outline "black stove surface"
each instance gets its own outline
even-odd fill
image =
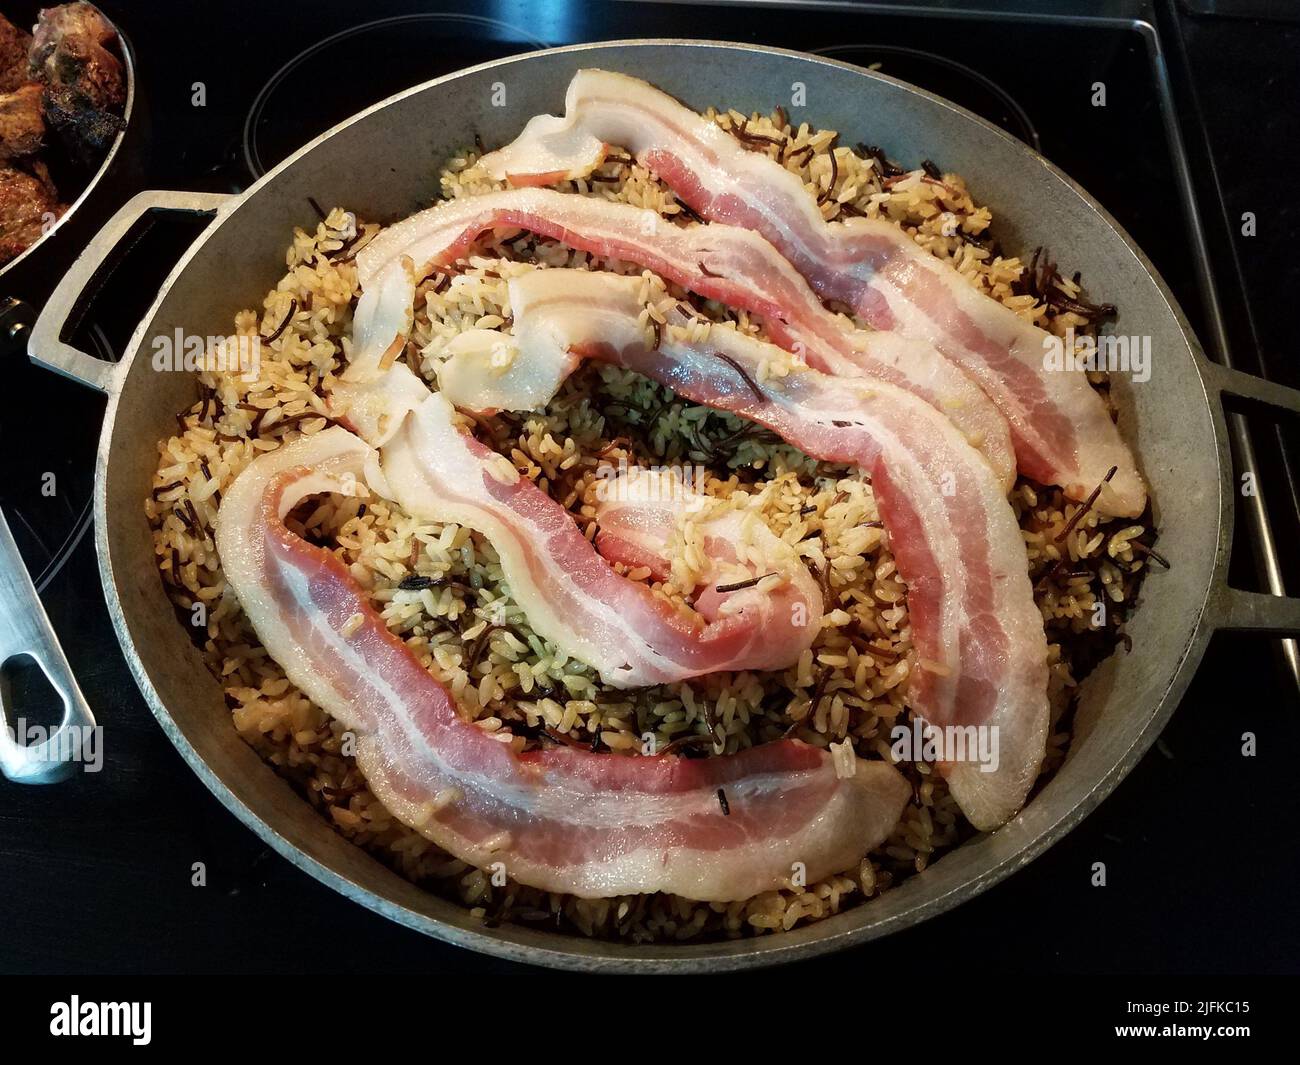
[[[1072,17],[1069,5],[1035,3],[1031,16],[854,4],[496,3],[415,5],[403,3],[276,5],[237,0],[218,6],[181,0],[165,6],[104,2],[135,46],[150,129],[147,186],[240,190],[308,139],[368,104],[414,83],[484,60],[543,46],[626,37],[671,36],[749,41],[820,53],[913,81],[977,112],[1043,152],[1097,197],[1154,260],[1209,348],[1214,325],[1186,216],[1169,120],[1179,121],[1212,247],[1226,246],[1215,277],[1235,351],[1284,353],[1284,238],[1296,228],[1268,175],[1284,172],[1294,145],[1297,25],[1112,1]],[[53,935],[39,921],[11,930],[0,947],[0,968],[16,971],[500,971],[515,967],[424,939],[342,900],[270,852],[212,798],[171,747],[139,698],[118,650],[100,593],[87,508],[102,399],[11,358],[11,388],[0,394],[0,500],[85,692],[105,728],[105,769],[47,790],[0,783],[0,884],[12,913],[77,913],[76,935]],[[1267,641],[1218,637],[1166,735],[1109,801],[1044,857],[978,899],[919,928],[811,965],[829,968],[882,960],[908,971],[954,952],[990,971],[1297,971],[1297,914],[1289,899],[1298,866],[1288,828],[1297,813],[1289,756],[1300,739],[1295,690]],[[108,356],[120,349],[190,232],[159,225],[111,280],[74,340]],[[1226,222],[1250,209],[1269,219],[1255,243],[1236,249]],[[310,935],[325,932],[346,947],[322,962]],[[1249,126],[1260,95],[1274,97],[1265,132]],[[1108,887],[1091,887],[1092,865],[1107,863]],[[191,887],[191,864],[207,865],[208,886]],[[1257,734],[1257,756],[1241,756],[1244,732]],[[1165,72],[1172,76],[1173,112],[1161,104]],[[1251,559],[1238,551],[1240,581],[1250,585]],[[1239,76],[1243,54],[1258,75],[1252,84]],[[1264,360],[1270,372],[1285,377],[1295,365]],[[1106,107],[1091,103],[1097,81],[1106,85]]]

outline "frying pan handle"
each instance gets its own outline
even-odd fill
[[[103,392],[111,391],[116,375],[116,364],[97,359],[65,342],[62,338],[70,323],[75,325],[74,314],[87,296],[96,274],[146,212],[157,211],[212,214],[232,198],[230,194],[157,190],[141,192],[121,207],[90,242],[61,280],[43,307],[29,336],[28,353],[32,361]]]
[[[4,518],[0,512],[0,667],[19,655],[31,656],[63,700],[64,711],[60,725],[41,742],[25,746],[17,736],[18,726],[5,685],[0,685],[0,772],[11,781],[23,783],[51,783],[68,777],[85,758],[86,744],[96,728],[96,721],[76,682]]]
[[[1242,399],[1262,404],[1284,412],[1300,415],[1300,391],[1239,370],[1232,369],[1204,359],[1201,364],[1203,373],[1212,387],[1218,390],[1221,400],[1225,397]]]
[[[1218,629],[1247,631],[1276,636],[1300,636],[1300,598],[1246,591],[1225,585],[1217,589],[1214,606]],[[1268,380],[1205,360],[1202,364],[1202,371],[1209,386],[1218,393],[1219,402],[1228,404],[1236,398],[1294,415],[1300,415],[1300,390],[1295,390]]]
[[[1247,631],[1276,636],[1294,636],[1300,634],[1300,598],[1245,591],[1225,586],[1219,592],[1218,628],[1226,630]]]

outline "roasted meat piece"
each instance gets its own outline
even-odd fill
[[[34,83],[28,83],[11,92],[0,93],[0,162],[33,154],[41,148],[45,129],[42,113],[42,88]]]
[[[44,107],[46,121],[60,133],[74,155],[89,163],[96,160],[122,126],[121,110],[125,100],[125,79],[121,63],[108,46],[116,40],[116,31],[97,9],[88,3],[78,2],[40,11],[29,56],[31,74],[45,82]]]
[[[31,35],[10,23],[4,16],[0,14],[0,93],[8,93],[31,81],[32,78],[28,68],[28,51],[32,40]]]
[[[56,192],[42,164],[35,162],[30,164],[32,172],[6,165],[0,166],[0,264],[15,257],[42,236],[46,227],[61,215],[66,207],[57,203]]]

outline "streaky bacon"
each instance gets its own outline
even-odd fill
[[[715,603],[713,596],[702,599],[707,614],[675,605],[643,583],[617,574],[578,528],[572,514],[526,477],[520,477],[509,461],[456,427],[450,402],[440,393],[433,393],[405,366],[398,363],[381,376],[359,385],[343,381],[332,392],[333,412],[380,448],[386,491],[409,514],[420,519],[461,524],[484,535],[496,550],[512,593],[534,630],[570,655],[596,669],[607,684],[624,688],[673,682],[721,671],[782,669],[794,664],[816,637],[823,613],[819,587],[793,550],[769,533],[755,548],[756,560],[740,564],[723,525],[702,524],[698,531],[712,563],[746,569],[745,576],[775,572],[782,577],[779,587],[761,593],[756,589],[740,589]]]
[[[538,399],[532,384],[549,373],[532,374],[520,361],[548,359],[568,366],[573,355],[611,362],[666,384],[684,398],[758,422],[816,459],[856,464],[869,475],[899,572],[905,583],[916,665],[910,679],[909,706],[931,726],[988,727],[997,745],[997,767],[986,769],[970,758],[941,765],[961,808],[977,828],[996,828],[1021,807],[1044,757],[1048,721],[1046,636],[1027,573],[1026,555],[1017,520],[990,468],[943,416],[911,395],[883,382],[831,377],[796,363],[776,347],[718,324],[699,340],[685,313],[671,314],[655,345],[641,322],[641,279],[577,270],[539,269],[509,281],[517,353],[497,397],[507,397],[515,373],[524,384],[519,401],[530,406]],[[472,408],[478,371],[463,365],[448,398]],[[476,358],[471,351],[454,357],[468,363]]]
[[[357,255],[358,275],[363,290],[354,317],[354,352],[349,378],[360,381],[390,362],[410,332],[416,280],[462,256],[482,233],[489,230],[529,230],[598,256],[638,264],[701,295],[758,316],[775,342],[825,372],[884,380],[912,392],[946,414],[989,461],[1008,489],[1014,478],[1014,459],[1007,423],[973,380],[925,343],[892,334],[857,330],[848,319],[830,313],[794,268],[762,236],[745,229],[722,225],[677,227],[649,209],[537,188],[509,190],[447,201],[386,228]]]
[[[823,299],[842,301],[873,326],[931,343],[978,382],[1009,423],[1020,472],[1045,484],[1059,484],[1070,498],[1083,499],[1116,468],[1094,505],[1105,514],[1136,516],[1145,508],[1146,489],[1134,459],[1101,400],[1082,373],[1049,367],[1045,357],[1059,341],[965,281],[953,268],[919,246],[902,228],[883,218],[828,223],[798,176],[763,152],[748,151],[737,138],[644,81],[617,73],[582,69],[568,85],[565,116],[533,117],[518,140],[481,160],[491,176],[516,182],[526,180],[536,158],[564,177],[584,176],[604,159],[607,142],[630,151],[700,217],[760,232],[791,262]]]
[[[452,695],[386,626],[337,556],[292,534],[283,519],[298,501],[321,492],[361,493],[371,454],[366,443],[337,426],[258,457],[238,476],[219,508],[216,538],[226,577],[264,646],[293,683],[356,736],[357,761],[372,790],[389,811],[448,852],[480,868],[500,867],[516,881],[545,890],[594,897],[661,891],[709,901],[733,901],[782,886],[800,861],[813,880],[850,867],[888,836],[910,795],[910,785],[886,762],[853,759],[848,777],[838,776],[830,753],[794,740],[783,740],[729,755],[700,759],[599,754],[567,747],[520,752],[459,716]]]

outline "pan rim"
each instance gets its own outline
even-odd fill
[[[1226,570],[1225,538],[1232,530],[1225,422],[1207,386],[1203,352],[1184,314],[1159,273],[1128,234],[1091,195],[1034,150],[997,127],[942,98],[901,81],[836,60],[791,50],[729,42],[657,38],[598,42],[530,52],[483,63],[411,87],[371,105],[308,142],[219,210],[216,218],[180,258],[131,337],[111,386],[96,460],[95,539],[109,612],[125,658],[146,702],[181,755],[215,796],[277,853],[345,897],[403,925],[452,944],[516,962],[601,972],[690,972],[747,969],[805,959],[865,942],[934,917],[977,895],[1036,858],[1075,827],[1112,792],[1154,742],[1187,686],[1214,629],[1208,618],[1212,598]],[[1196,370],[1200,395],[1207,405],[1214,430],[1218,499],[1215,555],[1186,640],[1163,672],[1167,677],[1134,741],[1090,786],[1081,800],[1046,825],[1022,847],[954,888],[904,912],[871,921],[868,902],[804,929],[759,939],[688,944],[627,945],[508,926],[487,930],[458,907],[467,920],[450,920],[420,912],[353,881],[295,845],[235,793],[197,751],[165,708],[136,649],[122,609],[107,537],[107,470],[109,445],[127,371],[169,289],[219,227],[266,184],[337,131],[407,97],[479,72],[552,55],[647,47],[721,49],[779,55],[887,82],[897,91],[918,95],[1005,139],[1017,151],[1026,153],[1075,194],[1124,244],[1150,278],[1179,329]],[[918,877],[894,890],[901,893],[924,878]]]

